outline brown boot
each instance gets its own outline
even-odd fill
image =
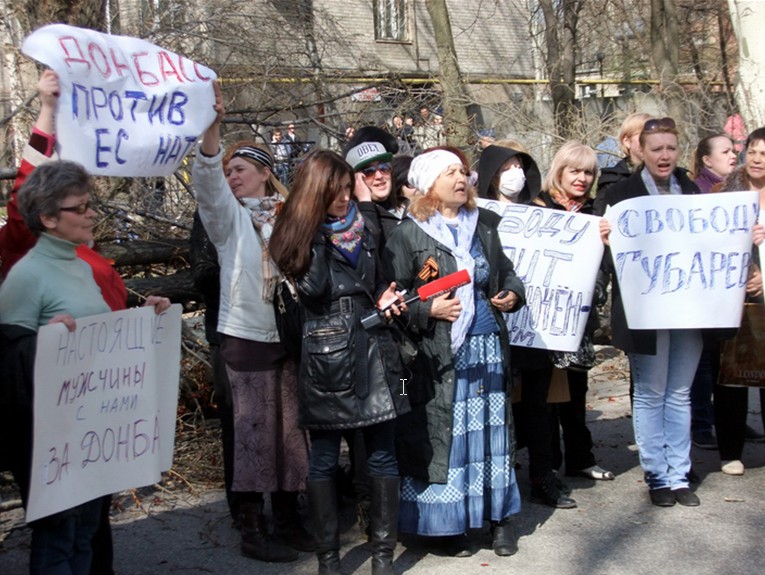
[[[245,502],[240,505],[241,535],[241,550],[243,555],[265,562],[291,562],[297,560],[299,555],[294,549],[279,542],[268,533],[262,509],[262,502]]]

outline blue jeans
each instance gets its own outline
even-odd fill
[[[89,575],[92,557],[92,539],[99,525],[102,499],[100,498],[30,523],[32,534],[30,557],[30,575]]]
[[[628,353],[634,383],[633,420],[636,441],[646,483],[650,489],[669,487],[673,489],[688,487],[687,475],[691,468],[690,455],[691,436],[690,431],[690,390],[699,361],[703,344],[700,330],[674,330],[656,331],[656,355]]]
[[[398,476],[398,468],[395,453],[395,419],[378,424],[365,427],[361,429],[367,454],[367,464],[369,475],[376,477],[393,477]],[[308,480],[315,481],[334,479],[336,475],[340,450],[340,443],[343,430],[310,430],[311,447]]]

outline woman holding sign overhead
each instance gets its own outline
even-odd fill
[[[215,84],[217,118],[204,134],[192,171],[192,177],[201,220],[217,251],[220,268],[220,301],[218,325],[220,350],[231,386],[234,421],[234,458],[231,490],[238,494],[241,529],[241,550],[243,554],[266,562],[285,562],[298,560],[297,550],[313,551],[313,540],[301,524],[297,506],[298,491],[304,489],[308,465],[308,445],[306,436],[297,426],[297,366],[280,342],[274,315],[273,296],[281,275],[269,254],[269,242],[277,211],[288,193],[273,173],[274,159],[267,147],[248,141],[236,143],[224,154],[220,146],[220,124],[225,113],[219,87]],[[265,493],[270,493],[274,520],[273,537],[268,528],[263,510]]]
[[[702,350],[701,330],[695,329],[633,330],[628,327],[618,282],[614,280],[612,287],[612,322],[613,344],[627,353],[634,385],[633,423],[641,464],[652,504],[663,507],[672,506],[676,503],[687,506],[699,506],[699,498],[689,489],[688,474],[691,468],[690,451],[690,389]],[[700,189],[688,178],[686,170],[676,167],[679,153],[677,128],[672,118],[646,120],[639,138],[644,165],[630,177],[606,189],[603,203],[608,206],[639,196],[657,196],[663,194],[697,194]],[[607,245],[611,227],[607,220],[602,218],[600,226],[602,239]],[[611,275],[615,278],[612,258],[607,254],[606,259]]]
[[[407,389],[413,412],[400,418],[397,433],[397,450],[402,478],[400,530],[427,536],[454,536],[453,551],[459,557],[473,554],[466,540],[467,530],[481,528],[485,519],[491,522],[495,554],[507,557],[518,550],[510,519],[520,511],[520,496],[515,477],[511,402],[509,340],[502,313],[518,310],[525,304],[525,290],[509,259],[504,255],[497,230],[499,215],[476,207],[474,187],[469,185],[467,164],[454,152],[436,148],[413,159],[408,181],[422,193],[413,199],[407,217],[392,233],[386,245],[384,261],[390,264],[389,278],[412,292],[427,282],[466,268],[473,282],[432,300],[410,304],[410,331],[419,342],[419,353],[411,367],[413,375]]]

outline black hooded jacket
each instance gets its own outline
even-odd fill
[[[518,197],[518,204],[529,204],[538,196],[541,188],[541,177],[539,169],[536,163],[530,155],[514,149],[494,145],[490,145],[481,154],[478,167],[478,196],[487,199],[498,199],[499,192],[492,184],[495,177],[503,165],[511,158],[517,156],[521,161],[526,179],[524,187]]]

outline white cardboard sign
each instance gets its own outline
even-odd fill
[[[181,306],[176,304],[157,316],[152,306],[79,318],[74,332],[69,332],[61,323],[43,326],[38,333],[34,380],[34,443],[30,494],[26,517],[28,522],[72,507],[110,493],[158,482],[161,472],[171,468],[174,444],[180,362]]]
[[[580,345],[591,306],[596,278],[601,263],[604,247],[599,236],[598,217],[532,206],[479,199],[479,205],[502,215],[498,230],[503,249],[515,267],[515,271],[525,285],[527,302],[524,308],[508,316],[508,326],[511,345],[562,351],[576,351]]]
[[[632,329],[677,329],[738,327],[752,258],[752,228],[758,217],[758,194],[754,192],[728,192],[709,194],[644,196],[620,202],[609,208],[605,215],[612,227],[609,238],[612,257],[624,305],[628,326]]]
[[[22,48],[24,54],[48,66],[59,74],[61,92],[56,120],[56,129],[60,158],[81,163],[93,175],[133,177],[168,176],[176,170],[199,137],[215,118],[213,81],[217,76],[212,70],[175,53],[141,39],[107,34],[62,24],[52,24],[38,29],[25,39]]]

